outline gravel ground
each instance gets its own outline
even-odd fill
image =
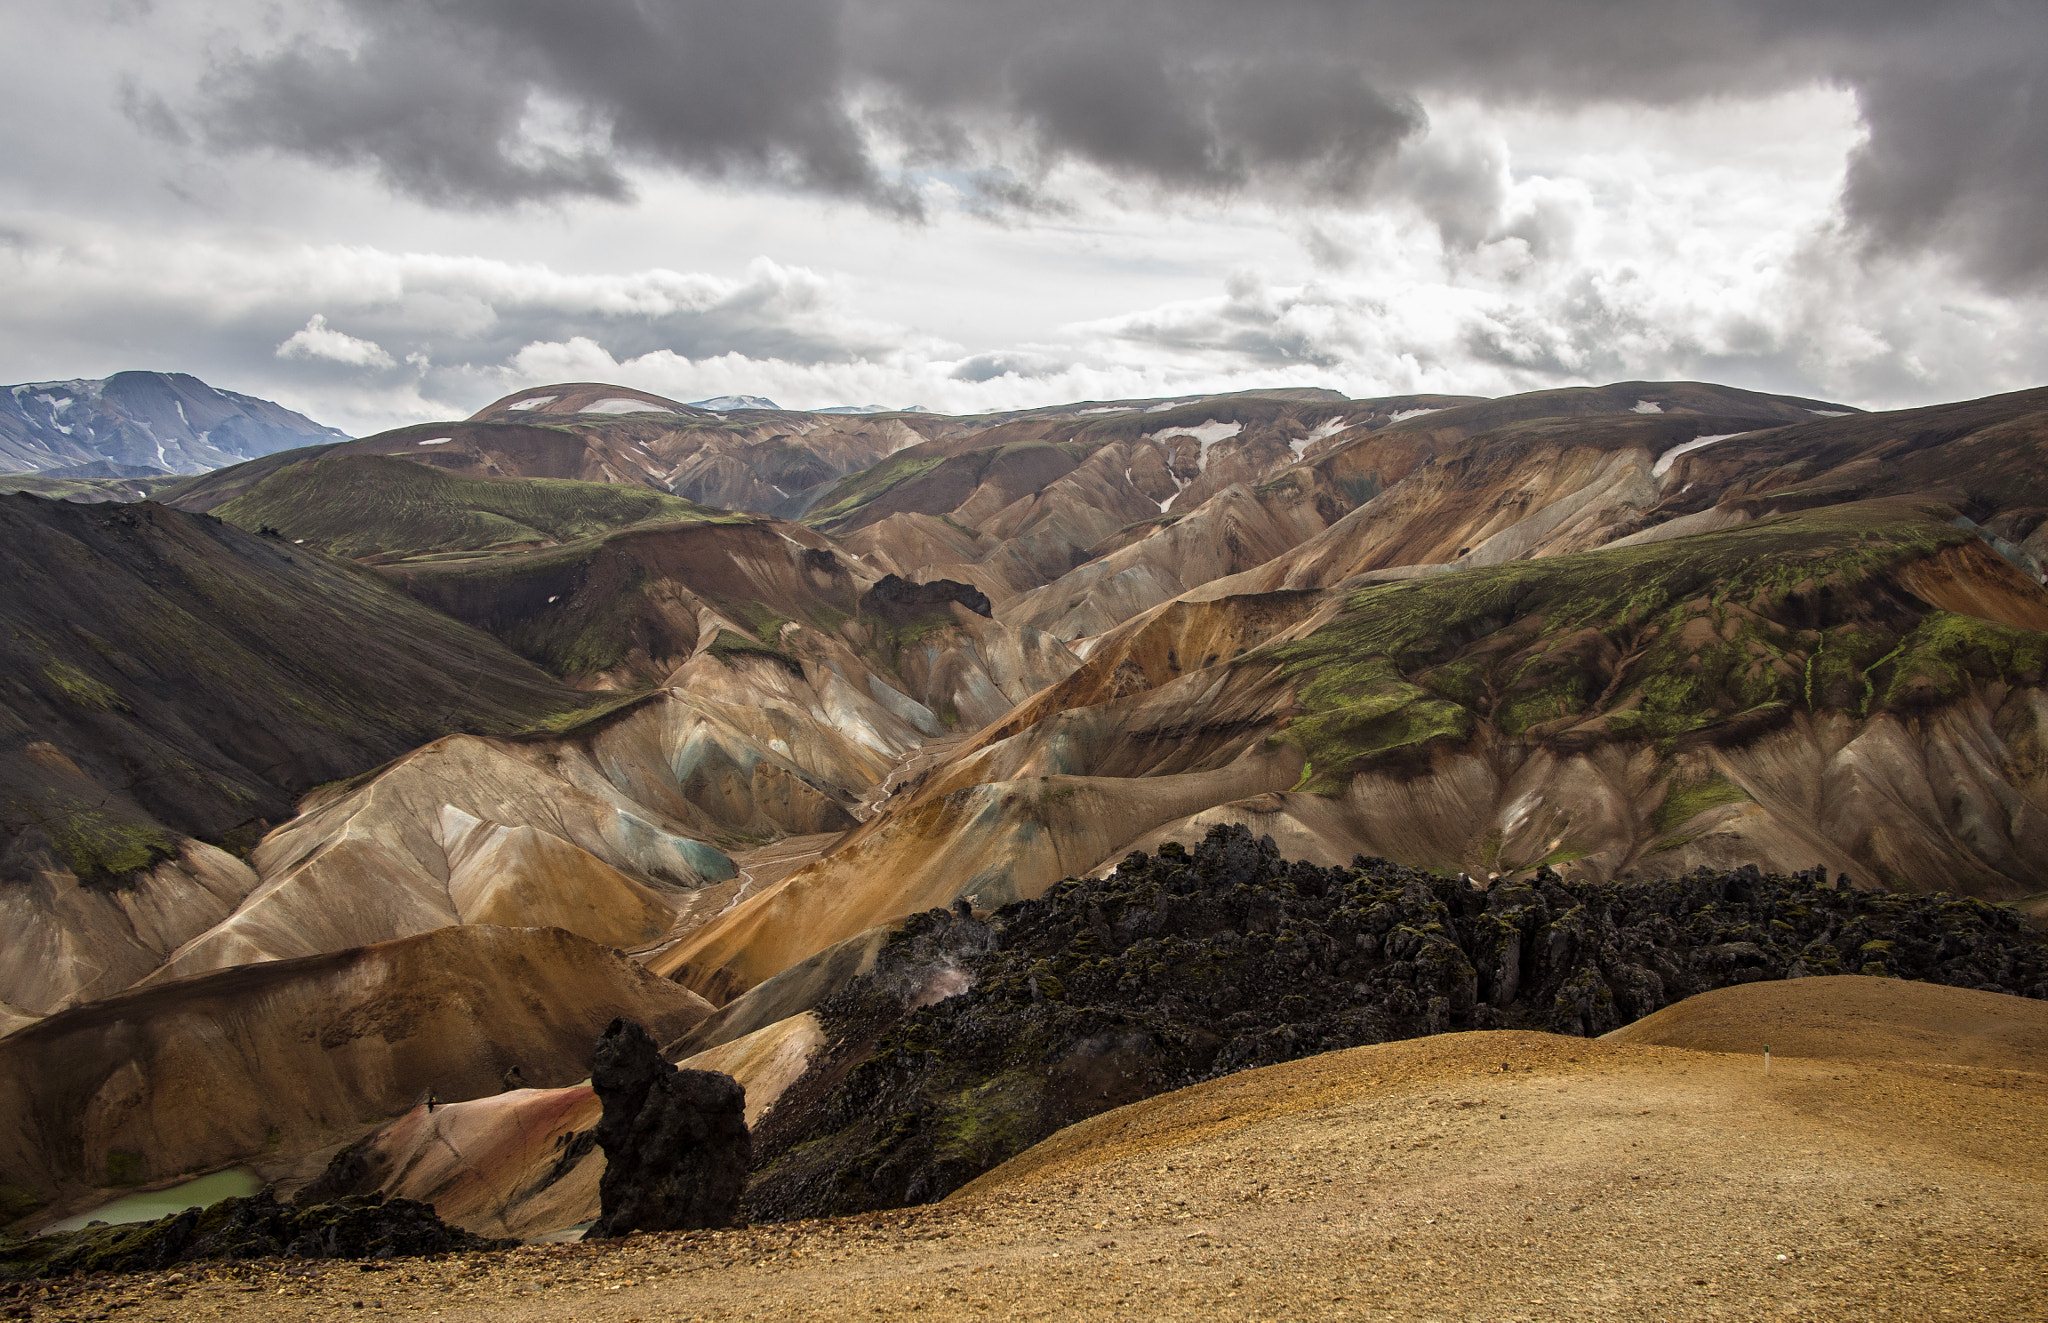
[[[0,1295],[0,1315],[46,1319],[362,1319],[397,1314],[466,1322],[929,1318],[1548,1320],[1552,1319],[2048,1319],[2043,1280],[2048,1073],[1981,1067],[1779,1059],[1765,1076],[1760,1058],[1512,1033],[1480,1033],[1364,1048],[1232,1077],[1121,1109],[1073,1127],[935,1208],[713,1233],[636,1236],[604,1246],[551,1246],[384,1265],[274,1263],[42,1284]]]

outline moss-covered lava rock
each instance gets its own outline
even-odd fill
[[[311,1204],[280,1203],[267,1191],[244,1198],[231,1198],[145,1223],[98,1225],[17,1241],[0,1241],[0,1280],[23,1280],[83,1273],[156,1271],[175,1264],[289,1256],[328,1259],[383,1259],[507,1247],[519,1242],[487,1239],[443,1223],[428,1203],[371,1195]]]
[[[2016,910],[1949,895],[1902,896],[1831,886],[1819,871],[1785,878],[1748,869],[1632,884],[1566,883],[1550,872],[1490,889],[1373,859],[1331,869],[1281,859],[1272,844],[1236,826],[1214,828],[1192,853],[1170,843],[1155,856],[1133,854],[1104,879],[1068,880],[983,920],[960,908],[915,917],[862,976],[817,1011],[835,1044],[777,1104],[754,1135],[758,1167],[747,1205],[755,1219],[782,1219],[933,1201],[1075,1120],[1209,1077],[1339,1049],[1454,1030],[1515,1027],[1596,1036],[1700,991],[1761,980],[1838,973],[1881,974],[2048,999],[2048,946]]]

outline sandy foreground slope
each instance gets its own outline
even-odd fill
[[[363,1318],[405,1313],[456,1321],[912,1317],[1516,1320],[1567,1319],[2019,1319],[2048,1317],[2039,1286],[2048,1235],[2040,1220],[2048,1176],[2037,1138],[2048,1119],[2048,1006],[1988,994],[1850,978],[1736,987],[1672,1008],[1625,1043],[1508,1032],[1462,1034],[1354,1050],[1226,1078],[1105,1114],[1069,1129],[934,1208],[718,1233],[634,1237],[608,1248],[553,1246],[382,1267],[269,1265],[62,1284],[0,1303],[38,1318]],[[1731,1046],[1768,1031],[1784,1041],[1767,1077],[1759,1052],[1703,1052],[1662,1045],[1662,1040],[1714,1037]],[[1837,1058],[1784,1057],[1785,1045],[1826,1041]]]

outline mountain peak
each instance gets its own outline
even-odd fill
[[[345,434],[270,401],[216,388],[189,374],[130,370],[101,378],[19,383],[0,392],[0,472],[98,472],[98,465],[122,476],[139,471],[192,474],[297,447],[347,439]]]

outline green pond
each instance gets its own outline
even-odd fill
[[[74,1230],[94,1221],[116,1224],[151,1221],[196,1206],[204,1207],[229,1197],[245,1197],[259,1192],[265,1184],[253,1171],[237,1167],[216,1172],[167,1188],[128,1195],[97,1208],[77,1214],[44,1228],[44,1232]]]

